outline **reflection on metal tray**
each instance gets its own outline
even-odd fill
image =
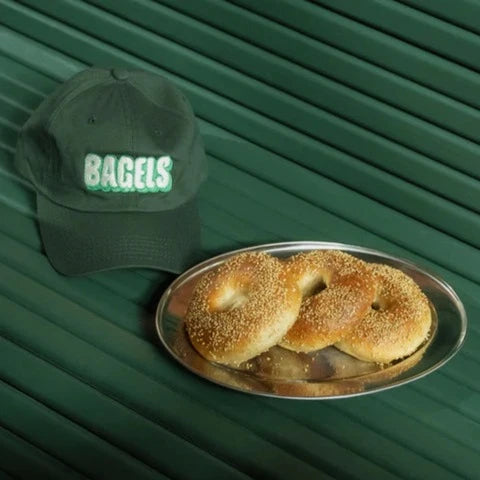
[[[463,305],[454,291],[446,282],[407,261],[376,251],[360,247],[335,243],[317,242],[292,242],[258,246],[227,253],[206,261],[189,270],[174,281],[161,298],[157,309],[156,320],[157,332],[163,344],[173,357],[194,373],[221,385],[252,394],[301,399],[314,399],[339,398],[375,392],[401,385],[429,374],[447,362],[459,350],[465,337],[467,320]],[[216,268],[233,255],[246,251],[265,251],[281,259],[298,253],[318,249],[342,250],[368,262],[385,263],[401,270],[414,279],[429,299],[432,316],[432,324],[428,338],[411,356],[388,365],[382,365],[358,360],[332,347],[309,353],[296,353],[276,346],[236,368],[216,364],[203,359],[191,345],[184,327],[184,316],[195,285],[206,272]]]

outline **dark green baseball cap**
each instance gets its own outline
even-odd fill
[[[53,266],[63,274],[76,275],[123,267],[148,267],[179,273],[197,261],[200,248],[200,225],[196,201],[199,188],[206,177],[207,169],[205,153],[192,108],[185,96],[172,82],[154,73],[136,70],[89,68],[72,77],[44,100],[22,128],[19,137],[15,161],[18,170],[33,183],[37,193],[37,207],[40,229],[46,253]]]

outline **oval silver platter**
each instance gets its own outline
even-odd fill
[[[156,328],[161,341],[169,353],[185,367],[200,376],[219,385],[251,394],[294,399],[328,399],[349,397],[377,392],[402,385],[428,375],[443,365],[456,354],[463,344],[467,326],[466,314],[462,303],[453,289],[443,280],[408,261],[377,251],[361,247],[337,243],[317,242],[290,242],[256,246],[230,252],[214,257],[195,266],[177,278],[164,293],[159,302],[156,314]],[[383,263],[398,268],[414,279],[429,299],[432,313],[432,325],[428,339],[410,356],[386,366],[358,360],[332,347],[305,354],[292,352],[276,346],[236,368],[215,364],[201,357],[191,345],[184,327],[184,318],[193,289],[201,276],[220,265],[233,255],[247,251],[264,251],[282,259],[298,253],[318,249],[342,250],[368,262]]]

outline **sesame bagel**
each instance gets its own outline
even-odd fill
[[[339,349],[359,359],[372,362],[385,363],[411,355],[426,340],[432,321],[428,300],[414,280],[401,271],[386,265],[378,264],[370,264],[371,269],[377,283],[375,299],[372,307],[365,317],[350,334],[334,345]]]
[[[308,352],[324,348],[334,344],[351,333],[361,319],[367,314],[374,299],[375,291],[375,283],[366,263],[350,255],[340,251],[320,250],[294,255],[286,263],[286,268],[291,281],[299,287],[303,297],[299,314],[295,323],[280,343],[282,347],[299,352]]]
[[[301,295],[295,284],[290,282],[283,265],[281,261],[265,253],[253,253],[247,252],[235,256],[201,278],[195,289],[185,317],[186,327],[192,344],[203,357],[214,362],[230,365],[237,365],[262,353],[278,343],[294,323],[300,307]]]

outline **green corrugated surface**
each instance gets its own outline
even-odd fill
[[[472,0],[324,0],[310,3],[299,0],[163,0],[21,1],[0,0],[0,359],[0,478],[130,478],[213,479],[217,478],[470,479],[480,478],[480,330],[476,316],[480,311],[480,109],[480,3]],[[200,196],[206,255],[254,243],[298,239],[333,240],[373,247],[409,258],[443,275],[460,294],[471,320],[466,346],[445,368],[411,385],[369,397],[331,402],[299,402],[254,398],[210,385],[178,367],[155,342],[152,326],[153,306],[172,276],[150,271],[117,271],[80,278],[63,278],[51,268],[43,252],[35,220],[35,198],[30,186],[16,175],[12,163],[17,131],[46,94],[86,64],[147,68],[169,76],[188,94],[200,119],[210,163],[210,177]]]

